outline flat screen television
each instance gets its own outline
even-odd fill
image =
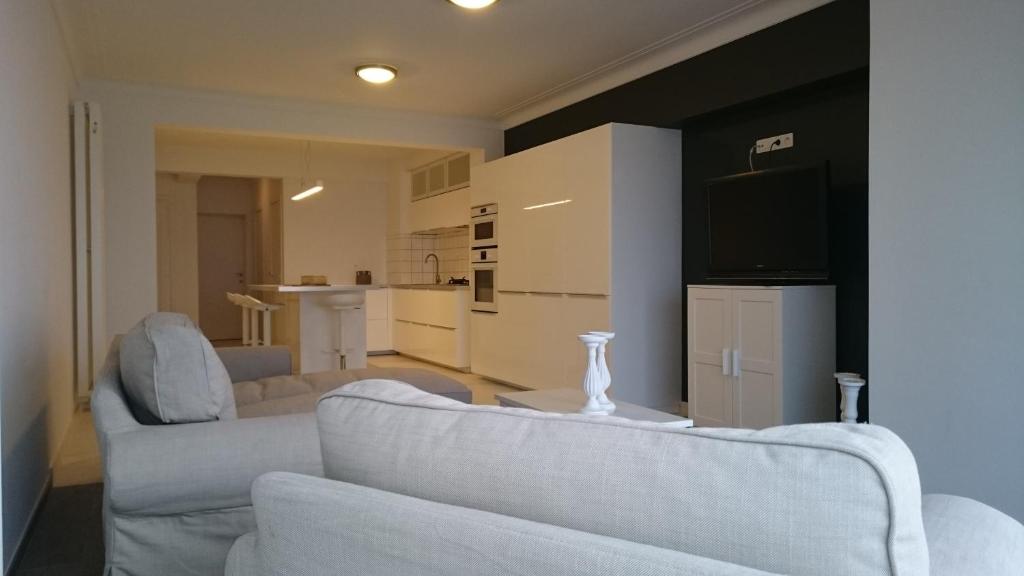
[[[824,279],[828,277],[828,165],[823,164],[791,166],[722,177],[706,180],[707,221],[709,260],[709,279]]]

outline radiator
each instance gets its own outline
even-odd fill
[[[91,392],[93,379],[102,364],[106,351],[104,271],[104,203],[102,137],[102,120],[98,104],[86,102],[75,102],[72,107],[74,212],[73,225],[74,249],[74,302],[75,392],[78,402],[86,402]]]

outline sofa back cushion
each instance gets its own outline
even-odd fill
[[[757,431],[726,429],[680,429],[610,417],[550,414],[527,410],[467,405],[424,393],[401,383],[380,380],[357,382],[322,397],[317,412],[326,477],[449,504],[479,509],[679,551],[776,573],[796,575],[928,575],[928,554],[922,525],[919,482],[912,454],[894,434],[878,426],[829,424],[792,426]]]
[[[236,542],[229,555],[225,576],[350,574],[362,576],[536,575],[749,576],[774,576],[765,572],[697,556],[468,508],[453,506],[341,482],[284,472],[271,472],[256,479],[251,490],[259,532]]]
[[[210,343],[185,315],[157,312],[144,318],[123,337],[120,344],[120,368],[122,384],[135,418],[142,424],[169,424],[207,421],[221,419],[233,419],[237,417],[230,378],[224,366]]]

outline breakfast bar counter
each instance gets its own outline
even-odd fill
[[[344,368],[366,368],[366,321],[365,298],[366,290],[377,289],[379,285],[287,285],[259,284],[248,287],[264,302],[284,305],[275,320],[273,342],[289,346],[296,361],[294,372],[306,373],[340,369],[344,358]]]

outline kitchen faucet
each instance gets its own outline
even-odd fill
[[[424,262],[428,262],[431,257],[435,258],[434,259],[435,265],[435,270],[434,284],[441,284],[441,278],[439,274],[439,263],[438,258],[435,253],[430,253],[425,257]]]

